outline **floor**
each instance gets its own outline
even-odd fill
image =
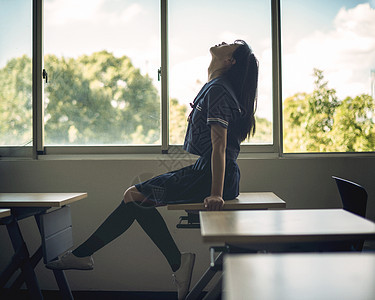
[[[122,299],[131,300],[177,300],[177,292],[134,292],[118,291],[120,292],[112,291],[76,291],[72,293],[75,300],[124,300]],[[3,300],[26,300],[30,299],[28,292],[25,290],[18,291],[16,294],[9,294],[3,290],[0,294],[0,298]],[[59,291],[43,291],[44,300],[62,300]],[[363,248],[363,252],[375,252],[375,241],[366,241]],[[204,294],[202,294],[200,299],[204,298]]]
[[[77,291],[73,293],[74,300],[139,300],[177,300],[177,293],[173,292],[129,292],[119,291],[121,292],[109,291],[104,292],[102,291]],[[8,295],[1,294],[1,300],[26,300],[30,299],[28,292],[23,290],[11,295],[7,294]],[[62,298],[58,291],[43,291],[43,296],[44,300],[62,300]],[[202,294],[201,300],[204,296]]]

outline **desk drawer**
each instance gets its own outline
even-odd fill
[[[40,217],[40,222],[44,263],[47,263],[73,246],[72,227],[71,214],[69,205],[61,208],[48,213],[42,214]]]

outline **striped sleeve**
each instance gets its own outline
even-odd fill
[[[211,87],[207,94],[207,124],[209,125],[214,124],[218,124],[226,128],[228,128],[229,123],[232,118],[233,108],[231,108],[231,104],[233,101],[231,97],[221,85],[216,85]]]

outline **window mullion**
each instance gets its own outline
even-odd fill
[[[43,116],[44,112],[43,105],[43,81],[42,77],[43,61],[43,0],[33,0],[33,24],[32,69],[32,89],[33,117],[33,156],[36,160],[39,153],[44,151],[44,131]]]
[[[161,0],[161,76],[161,124],[162,146],[162,153],[167,153],[169,145],[169,94],[168,90],[169,88],[168,84],[169,80],[168,65],[168,0]]]
[[[280,0],[271,0],[271,23],[272,45],[272,81],[273,115],[273,137],[274,151],[279,153],[280,156],[283,152],[282,147],[283,127],[282,120],[282,100],[281,79],[282,81],[281,74],[281,24],[280,17],[281,19],[280,4]]]

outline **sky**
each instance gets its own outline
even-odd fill
[[[282,0],[282,46],[283,98],[288,97],[297,92],[311,92],[313,88],[312,68],[322,68],[330,87],[336,89],[339,97],[353,96],[364,93],[370,93],[370,70],[375,68],[375,0],[365,1],[343,0]],[[176,98],[182,103],[189,103],[207,79],[207,69],[210,59],[209,50],[211,46],[223,41],[230,42],[238,38],[246,40],[260,61],[258,116],[272,119],[272,104],[270,6],[270,0],[204,0],[169,0],[169,41],[170,96]],[[154,80],[155,86],[159,89],[160,85],[157,81],[157,70],[160,66],[160,16],[159,1],[155,0],[131,1],[127,0],[45,0],[44,54],[51,53],[59,56],[74,57],[84,54],[90,54],[96,51],[107,50],[118,56],[127,55],[143,74],[149,74]],[[26,54],[31,56],[31,0],[0,0],[0,69],[11,58]]]
[[[322,26],[317,25],[304,35],[304,28],[299,28],[294,32],[296,21],[285,22],[283,32],[283,80],[284,98],[290,96],[296,92],[311,91],[313,87],[313,80],[308,81],[306,75],[312,73],[312,68],[318,68],[324,71],[325,77],[329,83],[329,87],[337,89],[338,98],[352,97],[364,93],[370,94],[370,75],[371,69],[375,69],[375,1],[328,1],[328,5],[339,2],[340,6],[333,7],[331,13],[326,12],[328,23],[324,22]],[[300,15],[301,22],[306,23],[311,22],[307,8],[304,14]],[[320,10],[316,8],[314,14]],[[326,20],[322,16],[319,20]]]

